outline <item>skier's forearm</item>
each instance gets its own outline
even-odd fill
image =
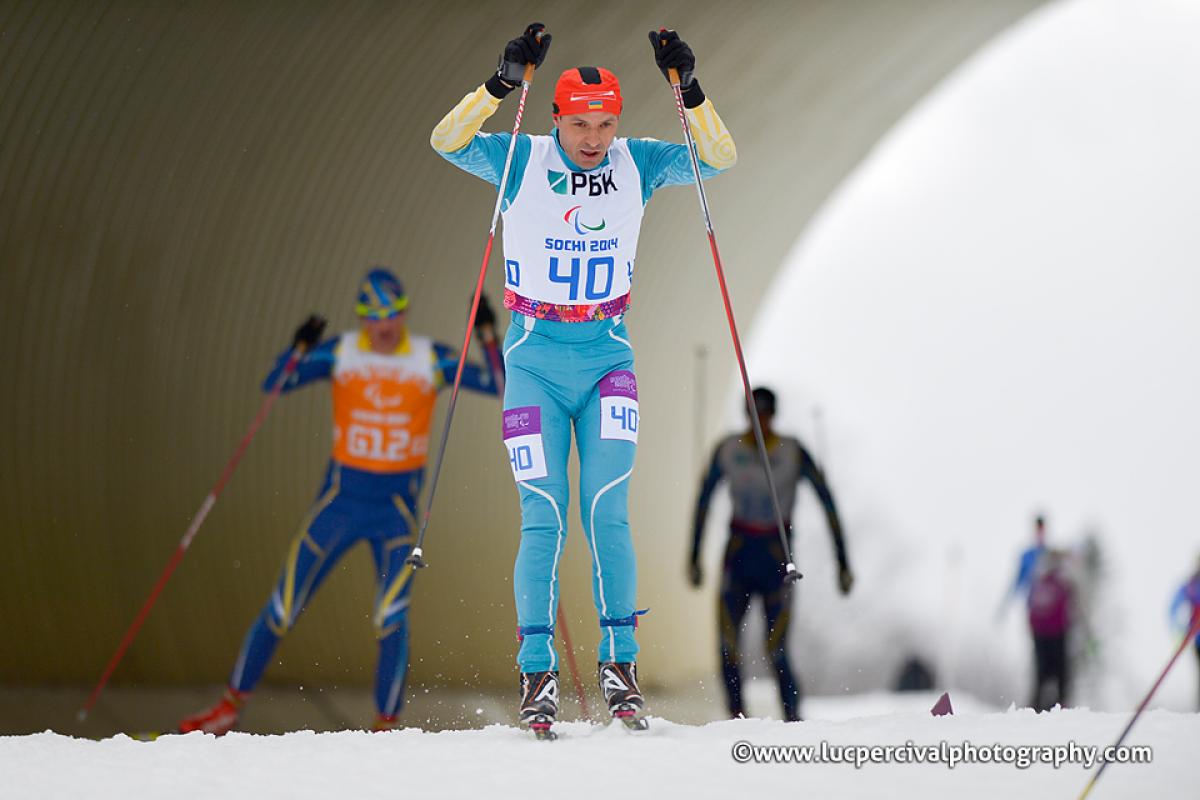
[[[736,147],[731,135],[716,110],[711,100],[705,99],[694,108],[686,108],[685,112],[695,141],[699,158],[703,164],[718,172],[732,167],[737,161]]]
[[[498,394],[498,387],[488,366],[467,362],[463,368],[462,387],[478,392],[494,396]],[[457,371],[458,355],[449,346],[436,344],[434,350],[434,370],[437,381],[437,387],[440,389],[447,385],[452,385]]]
[[[808,478],[822,504],[825,513],[827,525],[834,547],[839,566],[845,568],[849,567],[844,538],[836,505],[823,473],[806,449],[801,446],[802,475]]]
[[[431,137],[431,143],[440,156],[462,170],[498,187],[512,139],[511,133],[484,133],[479,130],[482,124],[497,108],[499,99],[488,90],[491,81],[464,98],[439,124]],[[510,202],[519,189],[524,168],[531,149],[529,137],[520,135],[514,153],[506,197]]]
[[[685,145],[648,138],[628,139],[628,145],[642,178],[643,202],[647,202],[656,190],[663,187],[691,184],[694,180],[691,157]],[[731,136],[709,100],[705,99],[699,106],[685,110],[697,147],[701,178],[707,180],[719,174],[736,163],[736,150]]]
[[[727,169],[736,162],[736,152],[732,139],[711,102],[707,100],[699,81],[695,79],[696,58],[692,50],[675,31],[649,31],[656,65],[668,81],[678,87],[679,97],[701,161],[716,171]],[[685,158],[690,161],[691,157],[688,153]],[[701,178],[710,177],[702,173]]]
[[[836,512],[832,513],[827,513],[827,521],[836,557],[839,567],[849,569],[848,558],[844,538]]]
[[[320,345],[304,355],[284,385],[282,391],[285,393],[314,381],[326,378],[331,374],[334,350],[338,341],[334,339]],[[293,349],[289,347],[279,355],[274,366],[263,381],[262,390],[267,393],[272,390],[283,371]]]
[[[489,92],[487,84],[482,84],[475,91],[466,95],[438,124],[433,131],[430,140],[432,147],[438,152],[444,155],[458,152],[470,145],[486,120],[495,113],[502,99]]]
[[[1022,556],[1016,577],[1013,585],[1011,594],[1015,596],[1027,592],[1032,580],[1036,558],[1030,555],[1030,551],[1026,551]]]
[[[464,366],[462,382],[463,387],[480,393],[494,396],[498,395],[498,387],[492,376],[491,371],[488,367],[467,362]],[[449,381],[453,382],[453,372],[449,377]]]
[[[722,474],[717,454],[715,454],[703,481],[694,514],[693,521],[693,532],[691,554],[691,558],[693,562],[698,559],[707,519],[710,502],[716,487],[722,478]]]
[[[692,562],[696,562],[699,557],[707,518],[708,506],[706,498],[695,510],[693,521],[693,531],[690,554],[690,558]]]
[[[831,493],[824,482],[823,477],[819,477],[814,483],[825,512],[827,525],[835,551],[839,566],[845,568],[849,567],[845,543],[839,515]]]
[[[499,344],[495,339],[489,343],[486,339],[483,343],[486,365],[493,384],[499,389],[504,383],[506,378],[505,367]]]
[[[827,525],[839,567],[848,569],[849,565],[845,540],[836,508],[833,504],[832,497],[829,497],[825,507]]]
[[[278,356],[274,365],[265,378],[262,384],[262,390],[267,393],[273,389],[284,369],[286,364],[292,353],[292,348],[289,347]],[[289,378],[282,391],[288,391],[294,384],[298,377],[298,369]]]

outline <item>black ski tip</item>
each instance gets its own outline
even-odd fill
[[[798,571],[794,569],[788,571],[784,579],[785,584],[793,584],[801,580],[804,576]]]
[[[618,720],[628,729],[632,731],[644,731],[649,729],[649,725],[648,721],[641,713],[638,707],[630,705],[625,705],[612,710],[613,717]]]
[[[526,719],[522,719],[520,723],[522,727],[528,728],[534,735],[537,740],[542,741],[552,741],[558,738],[557,733],[552,730],[554,719],[548,715],[540,714]]]
[[[621,719],[626,728],[632,731],[645,731],[649,729],[649,721],[643,717],[635,715]]]
[[[427,563],[420,554],[415,553],[406,558],[405,563],[415,569],[423,569],[427,567]]]
[[[145,731],[135,732],[127,734],[133,740],[144,742],[152,742],[164,736],[179,734],[176,730],[167,730],[165,731]]]

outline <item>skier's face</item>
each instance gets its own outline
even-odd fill
[[[579,114],[565,115],[558,118],[555,123],[559,132],[559,141],[563,149],[572,162],[583,169],[591,169],[599,165],[606,157],[608,149],[617,133],[619,118],[616,114],[602,111],[592,111]]]
[[[756,414],[761,429],[765,434],[773,430],[772,426],[773,414],[762,411]]]
[[[366,332],[372,351],[384,355],[394,353],[404,339],[406,314],[402,312],[395,316],[382,320],[364,318],[361,323],[363,328]]]

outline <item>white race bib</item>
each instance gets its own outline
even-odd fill
[[[559,153],[557,143],[552,136],[533,136],[530,158],[517,196],[504,213],[503,235],[507,289],[528,300],[562,306],[593,306],[617,300],[629,295],[643,210],[641,176],[623,139],[614,140],[609,150],[609,164],[583,173],[570,170]]]
[[[624,440],[637,443],[639,423],[636,377],[632,371],[620,370],[609,373],[601,380],[599,388],[601,421],[600,438]]]
[[[541,431],[540,408],[536,406],[529,406],[505,410],[503,416],[503,435],[514,479],[518,482],[546,477],[548,473]]]

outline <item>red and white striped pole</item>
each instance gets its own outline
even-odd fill
[[[695,184],[697,190],[720,290],[744,389],[746,404],[759,454],[765,471],[776,522],[786,561],[784,583],[792,583],[803,577],[795,565],[787,535],[787,530],[765,444],[765,440],[754,404],[753,395],[719,252],[701,174],[695,141],[687,120],[678,70],[670,68],[667,75],[675,98],[678,113],[692,165]]]
[[[480,304],[486,275],[516,145],[527,98],[535,68],[534,64],[526,64],[516,116],[507,154],[499,185],[497,198],[464,336],[453,386],[431,477],[430,487],[416,544],[406,563],[417,569],[428,566],[423,557],[423,545],[444,457],[475,321]]]
[[[167,583],[175,571],[251,442],[259,430],[290,376],[295,371],[304,353],[303,347],[295,346],[291,352],[282,372],[260,407],[256,416],[247,430],[233,455],[226,464],[218,480],[206,497],[192,520],[170,559],[132,623],[125,632],[117,648],[105,668],[98,682],[76,716],[79,721],[84,721],[94,706],[100,694],[136,637]]]

